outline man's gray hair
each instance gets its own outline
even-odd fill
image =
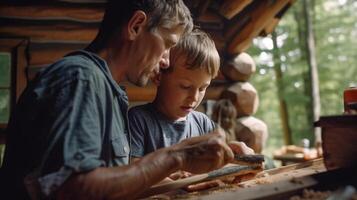
[[[106,10],[100,30],[106,34],[111,35],[118,31],[122,27],[127,23],[135,12],[139,10],[145,12],[148,17],[148,30],[153,31],[160,27],[170,27],[174,25],[180,25],[184,26],[184,34],[192,31],[193,25],[193,21],[189,10],[182,0],[108,0]]]

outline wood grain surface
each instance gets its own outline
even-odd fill
[[[252,173],[257,173],[262,170],[261,166],[259,165],[245,166],[239,165],[229,164],[222,168],[208,173],[196,175],[190,177],[177,180],[167,183],[166,183],[155,185],[145,192],[145,196],[149,196],[164,193],[173,190],[181,188],[194,184],[212,180],[217,179],[225,178],[225,177],[242,175]]]

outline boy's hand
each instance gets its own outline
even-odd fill
[[[234,153],[234,154],[243,155],[251,155],[255,153],[254,150],[249,147],[243,142],[234,141],[230,141],[229,144],[228,144]]]

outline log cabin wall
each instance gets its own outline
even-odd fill
[[[29,80],[31,80],[40,69],[74,50],[84,48],[95,37],[102,18],[106,0],[73,0],[33,1],[19,0],[17,1],[0,1],[0,51],[11,52],[13,60],[18,61],[12,63],[13,70],[13,91],[11,96],[10,105],[14,105],[19,95]],[[282,16],[295,0],[184,0],[192,12],[195,23],[211,35],[221,56],[223,65],[249,48],[253,38],[266,35],[272,32]],[[150,85],[145,88],[135,87],[128,83],[123,83],[127,88],[128,95],[131,102],[152,101],[156,91],[154,86]],[[221,73],[212,84],[206,93],[206,99],[219,99],[223,91],[231,85],[231,81],[240,81],[228,79]],[[10,41],[16,41],[9,46]],[[0,124],[0,129],[5,126]]]

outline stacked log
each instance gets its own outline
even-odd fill
[[[259,103],[258,93],[252,84],[248,82],[250,78],[256,71],[256,66],[252,57],[246,53],[242,53],[225,62],[221,72],[230,83],[221,93],[220,98],[213,109],[212,119],[220,124],[228,133],[228,139],[240,141],[244,142],[257,153],[261,153],[268,137],[268,129],[266,124],[261,120],[253,116],[258,109]],[[228,123],[229,118],[233,119],[234,123]],[[235,112],[231,112],[233,108]]]
[[[265,145],[268,138],[268,129],[266,124],[261,120],[252,116],[247,116],[249,117],[245,117],[237,118],[237,122],[236,124],[234,133],[237,141],[241,141],[245,143],[246,143],[246,145],[250,147],[257,153],[261,153]]]

